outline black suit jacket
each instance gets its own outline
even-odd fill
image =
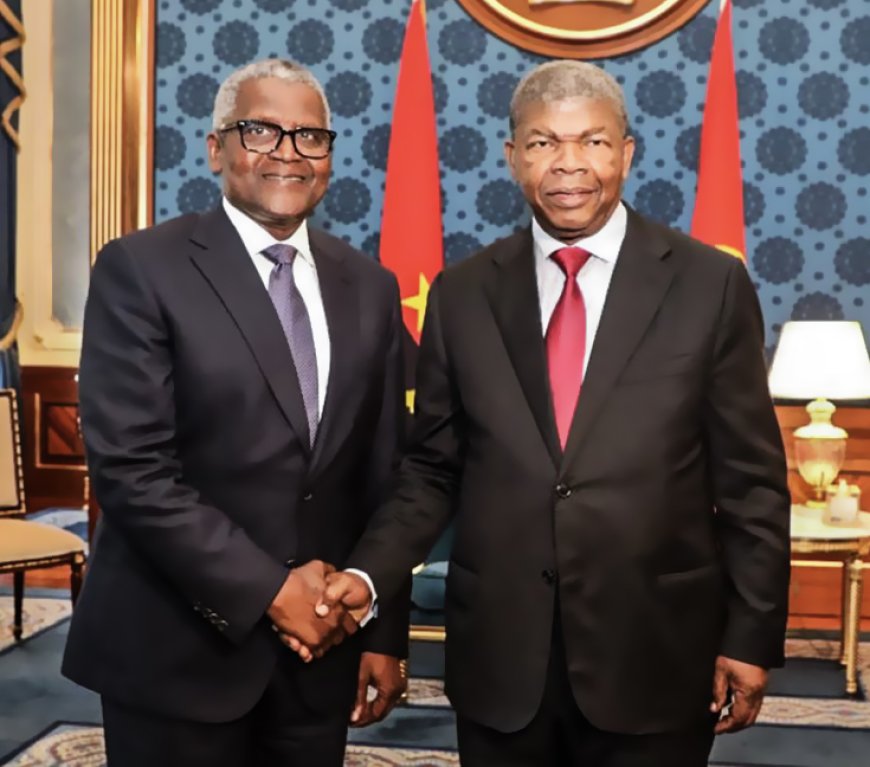
[[[675,730],[708,716],[715,656],[720,653],[766,667],[781,663],[787,606],[789,499],[781,440],[767,388],[759,306],[745,268],[738,260],[629,212],[627,234],[614,271],[567,445],[562,455],[552,414],[530,230],[506,238],[440,275],[430,293],[418,367],[415,432],[394,499],[378,512],[348,563],[369,572],[381,596],[394,593],[408,567],[420,560],[453,515],[456,536],[447,579],[447,688],[459,714],[504,732],[519,730],[535,716],[543,691],[558,598],[571,684],[579,708],[598,728],[631,734]]]
[[[86,311],[80,374],[81,417],[91,477],[103,513],[84,588],[72,622],[63,667],[68,677],[117,701],[186,719],[221,722],[242,716],[260,698],[280,654],[289,652],[278,642],[264,614],[287,574],[286,561],[319,558],[341,566],[382,498],[397,460],[403,417],[400,308],[395,277],[336,238],[311,229],[310,239],[330,334],[331,364],[326,402],[313,450],[309,446],[305,412],[286,338],[261,279],[224,211],[186,216],[107,244],[95,264]],[[351,706],[361,649],[404,656],[407,642],[407,599],[402,592],[369,627],[316,664],[296,664],[300,690],[315,707]]]

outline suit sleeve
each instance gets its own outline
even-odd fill
[[[153,287],[122,241],[113,241],[101,251],[93,271],[85,315],[80,373],[80,408],[89,469],[106,524],[115,528],[155,571],[155,577],[164,577],[187,603],[209,619],[230,641],[241,642],[264,614],[287,575],[283,564],[272,559],[217,507],[184,481],[183,467],[179,457],[173,382],[172,336]]]
[[[403,587],[412,568],[424,560],[454,512],[465,443],[464,416],[449,362],[443,334],[442,306],[443,272],[434,281],[429,294],[416,374],[415,414],[409,449],[401,464],[395,490],[389,500],[377,511],[349,559],[348,566],[365,571],[373,579],[380,600],[391,600]]]
[[[779,428],[769,393],[763,351],[763,322],[758,300],[744,266],[734,258],[728,277],[712,362],[705,415],[705,421],[716,510],[717,535],[727,578],[727,616],[720,654],[763,667],[781,666],[783,659],[790,565],[790,543],[789,539],[790,497],[787,485],[787,470]]]
[[[388,499],[393,487],[404,445],[405,417],[404,397],[403,328],[399,290],[395,277],[391,277],[389,334],[381,410],[374,436],[367,474],[366,506],[372,514]],[[403,658],[407,657],[411,582],[409,574],[397,593],[389,599],[378,598],[378,619],[370,622],[361,637],[363,650]]]

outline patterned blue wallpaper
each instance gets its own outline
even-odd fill
[[[870,203],[870,0],[734,0],[734,40],[739,92],[749,267],[761,295],[771,347],[783,322],[789,319],[859,319],[870,336]],[[309,66],[325,86],[338,132],[332,185],[315,221],[376,258],[385,164],[397,70],[409,0],[159,0],[157,18],[156,219],[215,206],[221,194],[205,163],[204,137],[209,129],[212,101],[220,80],[238,65],[266,56],[289,56]],[[510,46],[482,29],[455,0],[428,0],[428,33],[434,78],[442,175],[446,259],[453,262],[526,222],[529,214],[501,159],[509,96],[519,76],[543,58]],[[639,151],[625,197],[640,210],[679,229],[688,230],[693,206],[700,123],[718,2],[713,2],[679,32],[640,52],[599,62],[623,83]]]

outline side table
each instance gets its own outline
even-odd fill
[[[791,512],[791,550],[793,566],[808,565],[823,559],[839,562],[842,566],[842,587],[841,662],[845,667],[847,695],[854,696],[858,693],[857,673],[863,558],[870,555],[870,513],[860,511],[858,521],[852,526],[829,525],[822,521],[823,509],[794,505]],[[794,559],[795,555],[807,555],[809,560]]]

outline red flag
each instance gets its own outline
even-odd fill
[[[740,161],[738,103],[731,30],[731,0],[724,0],[719,18],[712,51],[701,135],[697,191],[691,233],[694,237],[746,261],[742,177]]]
[[[424,0],[413,0],[402,49],[388,155],[380,247],[380,262],[395,273],[398,279],[402,301],[404,323],[415,342],[419,343],[429,286],[443,265],[443,254],[440,185],[434,100],[426,37]]]

